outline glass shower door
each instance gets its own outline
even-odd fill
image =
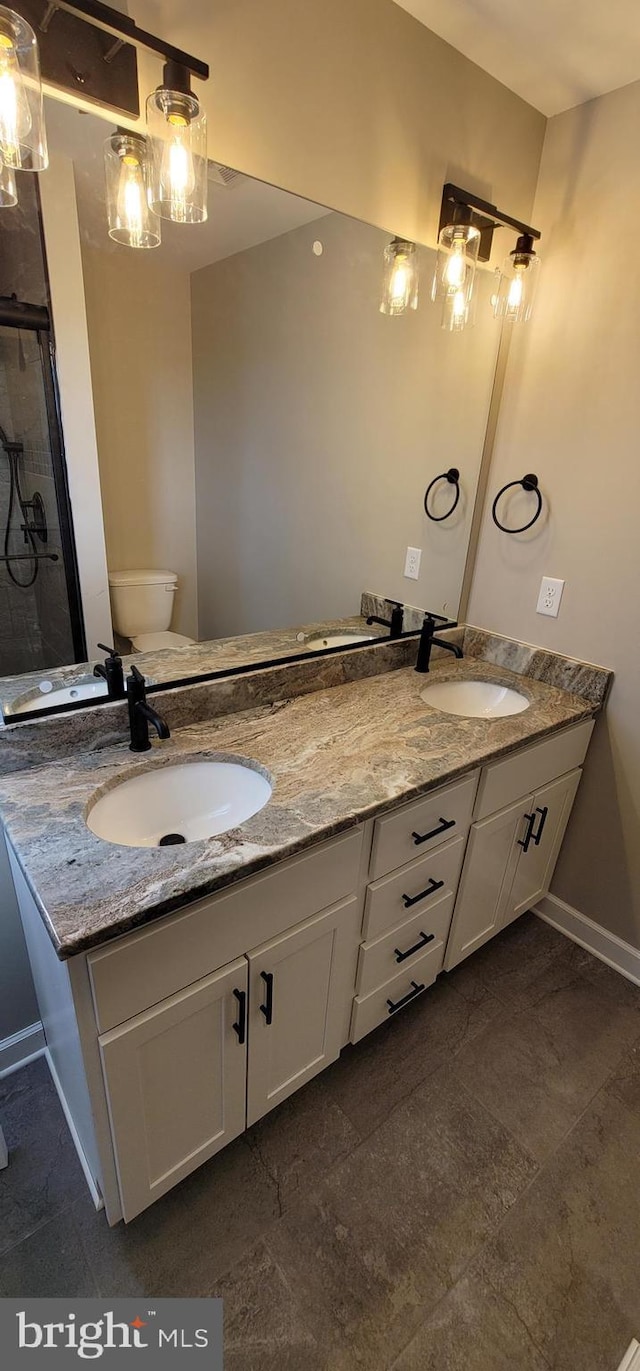
[[[86,655],[67,481],[58,408],[49,318],[46,307],[25,304],[6,297],[0,300],[0,676],[52,668],[84,659]]]

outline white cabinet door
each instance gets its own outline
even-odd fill
[[[445,969],[449,970],[493,937],[502,925],[504,909],[509,896],[521,848],[518,844],[522,841],[526,830],[525,813],[529,811],[534,796],[528,796],[495,815],[472,825],[444,962]]]
[[[521,849],[507,905],[503,915],[503,923],[507,923],[535,905],[548,891],[570,813],[581,776],[581,770],[577,769],[535,793],[530,812],[532,816],[529,827],[530,836]]]
[[[360,904],[355,896],[249,953],[250,975],[250,1042],[247,1099],[247,1123],[252,1124],[336,1059],[346,1039],[346,1028],[353,993],[360,927]]]
[[[124,1219],[130,1220],[243,1131],[245,1124],[247,1037],[246,1013],[248,981],[246,958],[241,958],[107,1033],[99,1039]]]

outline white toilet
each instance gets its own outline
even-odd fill
[[[195,640],[182,634],[170,631],[170,626],[178,580],[177,573],[165,570],[142,570],[109,571],[110,596],[113,622],[116,632],[122,637],[130,640],[134,652],[150,652],[166,649],[179,649],[193,644]]]

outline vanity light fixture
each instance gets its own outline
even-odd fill
[[[389,315],[402,315],[409,309],[416,310],[418,305],[419,276],[417,262],[416,244],[396,236],[387,246],[384,253],[384,273],[380,312]]]
[[[118,128],[104,144],[108,225],[109,236],[115,241],[133,248],[146,249],[158,246],[161,241],[161,228],[159,219],[149,204],[150,176],[150,155],[147,138]]]
[[[203,223],[207,217],[207,151],[206,116],[196,96],[192,93],[189,72],[186,67],[172,60],[164,65],[163,82],[147,99],[147,122],[152,151],[152,168],[149,200],[152,210],[161,217],[179,223]]]
[[[20,14],[0,5],[0,157],[4,166],[10,172],[22,170],[41,171],[49,165],[44,122],[38,46],[34,29]],[[2,203],[16,204],[16,200],[3,199]]]
[[[504,226],[518,232],[516,246],[508,256],[499,275],[499,282],[491,301],[494,315],[512,322],[524,322],[530,317],[539,274],[540,260],[534,249],[534,241],[540,238],[540,232],[499,210],[492,204],[448,182],[444,187],[440,214],[438,255],[432,290],[432,299],[443,301],[442,327],[456,331],[473,322],[474,280],[477,261],[487,262],[490,258],[494,231]]]

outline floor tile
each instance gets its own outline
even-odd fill
[[[90,1297],[98,1294],[93,1278],[80,1246],[71,1213],[67,1211],[52,1220],[26,1239],[11,1248],[0,1261],[0,1298],[41,1297]]]
[[[616,1069],[607,1083],[607,1091],[640,1115],[640,1044],[632,1048],[630,1052],[622,1057]]]
[[[398,1337],[406,1339],[456,1279],[479,1246],[497,1226],[511,1204],[535,1173],[535,1165],[503,1128],[459,1086],[447,1067],[417,1089],[346,1161],[331,1169],[315,1196],[286,1216],[265,1238],[269,1250],[305,1304],[312,1330],[319,1342],[327,1338],[331,1365],[341,1365],[339,1357],[360,1357],[365,1364],[382,1366],[398,1347]]]
[[[470,1000],[481,1000],[482,993],[487,991],[514,1010],[528,1008],[557,984],[562,985],[572,981],[593,958],[586,952],[533,914],[526,914],[508,926],[505,930],[453,970],[449,975],[456,990]]]
[[[503,1011],[498,1001],[488,995],[481,1004],[470,1003],[455,991],[446,978],[442,978],[410,1006],[375,1030],[354,1047],[347,1047],[328,1073],[327,1088],[362,1137],[366,1137],[388,1117],[396,1106],[407,1098],[418,1085],[430,1076]]]
[[[41,1085],[51,1085],[50,1073],[45,1057],[41,1056],[24,1067],[12,1072],[0,1079],[0,1112],[5,1107]]]
[[[608,1371],[616,1367],[631,1337],[640,1330],[640,1187],[638,1183],[638,1158],[640,1154],[640,1117],[606,1092],[602,1091],[553,1159],[548,1164],[487,1245],[481,1257],[482,1274],[499,1294],[510,1302],[554,1368]]]
[[[219,1282],[213,1287],[210,1293],[223,1299],[225,1371],[304,1371],[326,1371],[326,1360],[306,1324],[301,1307],[294,1293],[263,1244],[259,1243]]]
[[[110,1297],[141,1294],[161,1296],[199,1296],[242,1256],[278,1216],[277,1188],[243,1139],[239,1139],[130,1223],[109,1228],[103,1214],[97,1216],[88,1203],[76,1206],[75,1214],[79,1238],[101,1294]]]
[[[252,1127],[245,1136],[246,1142],[265,1167],[277,1187],[278,1199],[281,1211],[314,1188],[331,1166],[354,1150],[360,1141],[360,1135],[331,1095],[330,1069],[296,1093]]]
[[[502,1121],[539,1162],[551,1155],[636,1038],[640,1017],[640,988],[630,1001],[625,993],[620,1001],[609,983],[581,975],[561,985],[554,982],[547,995],[540,995],[533,1009],[499,1019],[461,1051],[454,1065],[461,1081]]]
[[[533,1342],[527,1329],[513,1309],[487,1285],[472,1277],[462,1278],[422,1327],[393,1365],[393,1371],[548,1371],[549,1364]]]
[[[24,1069],[31,1088],[25,1090],[18,1078],[23,1073],[14,1073],[2,1082],[3,1100],[0,1106],[0,1118],[9,1151],[9,1167],[0,1173],[0,1255],[15,1243],[28,1236],[75,1200],[86,1184],[57,1095],[44,1062],[40,1059]]]

